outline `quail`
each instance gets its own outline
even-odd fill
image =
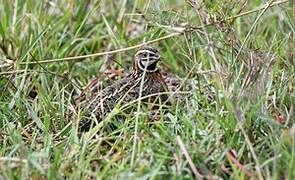
[[[126,104],[141,97],[143,102],[153,102],[155,105],[164,102],[168,99],[167,93],[162,93],[168,91],[167,86],[157,66],[160,59],[160,53],[156,48],[146,45],[141,48],[135,53],[133,63],[133,68],[131,73],[123,79],[119,80],[100,91],[92,95],[86,102],[86,110],[90,116],[94,116],[97,120],[101,120],[110,112],[114,109],[116,105],[120,103],[120,105]],[[89,119],[80,121],[79,126],[80,131],[88,131],[91,126],[92,120]],[[148,97],[150,98],[143,98]]]

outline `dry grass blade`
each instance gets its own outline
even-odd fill
[[[174,37],[182,34],[185,32],[191,31],[196,29],[200,29],[203,27],[201,26],[197,26],[199,27],[179,28],[175,28],[178,29],[178,32],[172,33],[159,38],[142,43],[132,46],[115,50],[111,51],[98,53],[86,55],[69,57],[63,58],[50,59],[46,60],[42,60],[35,62],[23,62],[19,63],[22,65],[31,64],[41,64],[59,62],[64,62],[78,60],[95,57],[100,56],[108,55],[135,49],[147,44],[150,44]],[[219,22],[215,22],[208,24],[204,25],[206,26],[210,26],[216,24],[214,23],[218,23],[229,20],[236,19],[236,18],[251,14],[255,12],[259,11],[263,9],[267,9],[270,7],[282,4],[288,2],[288,0],[282,0],[284,1],[280,1],[272,3],[267,4],[267,6],[253,10],[241,13],[235,16],[230,17],[223,20]]]
[[[12,157],[0,157],[0,161],[4,161],[5,162],[10,161],[17,162],[25,163],[29,162],[25,159],[16,158]]]
[[[194,175],[196,179],[202,179],[203,177],[198,171],[191,158],[188,152],[187,151],[187,150],[180,137],[181,136],[177,136],[177,142],[180,147],[182,152],[186,158]]]
[[[266,11],[269,7],[270,8],[273,3],[274,0],[270,1],[272,2],[267,3],[262,10],[262,11],[255,20],[252,25],[245,38],[236,56],[235,61],[237,60],[240,54],[251,35],[258,22],[262,16]]]
[[[136,49],[141,47],[147,44],[155,43],[156,42],[173,37],[181,34],[183,34],[179,32],[177,33],[173,33],[159,38],[142,43],[132,46],[115,50],[106,52],[104,52],[93,54],[78,56],[69,57],[63,58],[52,59],[48,60],[44,60],[36,62],[27,62],[19,63],[23,65],[28,64],[40,64],[58,62],[63,62],[75,60],[79,60],[94,57],[106,55],[113,54],[121,52],[124,52],[130,50]]]
[[[245,167],[243,164],[242,165],[238,159],[237,159],[232,150],[228,150],[227,152],[226,150],[226,155],[229,160],[238,167],[239,170],[248,176],[251,177],[252,175]]]

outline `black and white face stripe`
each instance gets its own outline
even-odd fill
[[[158,70],[157,67],[157,63],[160,58],[160,55],[157,49],[148,46],[139,50],[135,55],[136,56],[139,58],[137,62],[138,63],[138,67],[143,71],[150,72],[154,72]]]
[[[143,49],[143,50],[136,51],[138,52],[134,55],[136,56],[140,54],[143,54],[144,57],[140,59],[149,59],[147,58],[154,59],[159,59],[160,57],[159,53],[157,52],[152,51],[147,49]]]
[[[157,65],[157,61],[150,61],[146,62],[142,61],[139,61],[138,67],[143,71],[150,72],[156,72],[158,70]]]

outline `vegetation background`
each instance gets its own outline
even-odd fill
[[[148,179],[153,178],[190,179],[203,177],[217,179],[295,179],[295,129],[294,106],[295,102],[294,89],[294,9],[292,1],[246,0],[210,0],[206,1],[180,0],[136,0],[132,1],[94,0],[0,0],[0,179],[59,179],[116,178]],[[156,121],[149,121],[144,108],[138,116],[125,113],[125,121],[120,121],[113,117],[95,127],[94,130],[79,137],[77,133],[77,123],[81,117],[79,110],[74,116],[68,116],[73,107],[73,98],[83,91],[87,91],[87,84],[94,79],[101,86],[106,86],[130,71],[133,54],[141,43],[150,41],[160,50],[162,58],[161,69],[174,73],[184,81],[188,79],[194,84],[192,95],[176,103]],[[103,53],[118,49],[118,53]]]

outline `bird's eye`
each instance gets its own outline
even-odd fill
[[[147,56],[146,52],[145,54],[144,52],[143,57],[146,58]]]

